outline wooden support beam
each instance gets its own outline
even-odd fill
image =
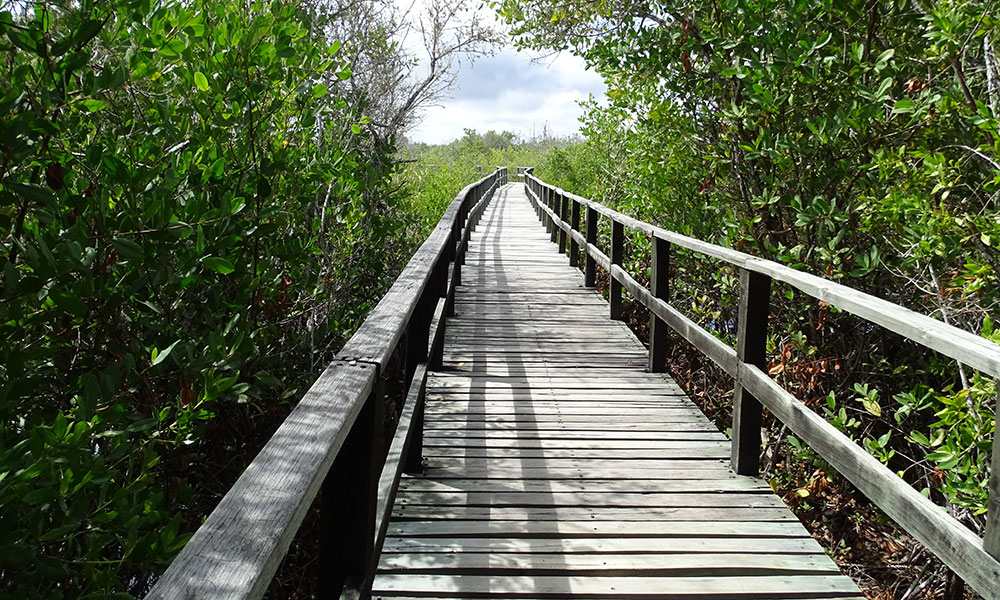
[[[596,247],[598,238],[598,212],[588,205],[586,212],[586,241],[588,245],[592,245]],[[596,287],[596,261],[589,251],[587,251],[585,261],[585,287]]]
[[[558,199],[558,209],[560,224],[567,222],[568,218],[568,198],[563,194],[559,194]],[[567,235],[565,230],[561,226],[558,231],[559,235],[558,244],[560,254],[565,255],[567,244]]]
[[[767,330],[771,277],[741,268],[741,287],[738,321],[737,360],[765,371]],[[758,399],[745,388],[742,378],[738,372],[736,378],[733,406],[732,447],[731,458],[733,471],[741,475],[758,475],[761,446],[761,419],[762,407]]]
[[[650,290],[653,296],[669,303],[669,271],[671,244],[667,241],[653,236],[651,247]],[[667,340],[668,325],[651,310],[650,315],[650,337],[649,360],[648,365],[650,372],[666,372]]]
[[[624,253],[624,225],[616,220],[612,220],[612,226],[611,249],[611,264],[621,266]],[[616,279],[612,273],[610,277],[609,294],[610,314],[610,318],[616,320],[622,320],[623,316],[622,311],[622,294],[623,290],[622,283]]]
[[[547,192],[548,206],[552,211],[552,226],[550,232],[550,238],[553,243],[558,242],[559,233],[558,220],[561,216],[561,213],[559,209],[559,200],[554,189],[545,187],[543,189]]]
[[[571,226],[574,232],[579,232],[581,219],[580,203],[576,200],[572,198],[571,203]],[[579,259],[580,257],[580,246],[575,237],[570,240],[570,263],[575,269],[580,267]]]
[[[365,578],[371,566],[376,532],[376,513],[378,486],[381,470],[384,405],[382,394],[382,382],[378,381],[365,403],[323,483],[321,525],[320,559],[324,565],[321,571],[324,580],[321,587],[336,597],[345,586],[358,586]]]

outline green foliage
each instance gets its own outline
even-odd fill
[[[601,72],[608,85],[608,105],[587,104],[585,143],[548,156],[537,172],[552,182],[663,226],[827,277],[990,337],[998,309],[1000,154],[1000,96],[995,45],[1000,18],[989,2],[815,2],[807,0],[686,0],[674,3],[572,2],[506,0],[497,4],[523,46],[573,50]],[[779,289],[773,302],[772,373],[809,405],[825,410],[831,421],[915,484],[943,492],[950,501],[980,514],[986,494],[972,491],[986,478],[986,460],[995,396],[978,374],[968,377],[930,353],[786,289]],[[685,311],[711,329],[733,322],[731,273],[680,252],[673,264],[672,296],[697,300]]]
[[[376,144],[358,128],[364,107],[344,97],[337,82],[351,78],[335,44],[322,37],[322,21],[293,2],[156,2],[15,3],[0,15],[0,48],[5,76],[0,86],[0,252],[0,589],[18,598],[107,597],[144,591],[154,573],[176,553],[241,466],[224,467],[255,446],[254,432],[287,406],[377,296],[410,240],[389,184],[392,144]]]

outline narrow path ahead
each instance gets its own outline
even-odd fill
[[[471,241],[456,302],[456,316],[448,322],[443,370],[432,374],[428,382],[424,440],[426,468],[422,477],[403,477],[373,588],[373,598],[396,598],[862,598],[855,584],[843,574],[761,479],[735,476],[728,466],[729,442],[668,377],[645,372],[646,350],[623,323],[609,320],[607,303],[595,291],[583,288],[583,276],[557,253],[535,215],[520,184],[510,184],[493,200]]]

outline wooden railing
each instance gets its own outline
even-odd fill
[[[897,475],[781,387],[764,370],[771,281],[783,282],[810,296],[883,327],[993,377],[1000,377],[1000,345],[881,299],[813,275],[647,224],[538,180],[529,170],[525,178],[525,190],[562,254],[568,247],[571,264],[580,267],[580,249],[584,250],[585,286],[595,286],[597,264],[610,274],[609,297],[611,318],[621,319],[623,289],[651,312],[649,360],[650,371],[665,371],[667,325],[692,344],[735,379],[731,456],[733,469],[739,474],[758,475],[761,444],[760,434],[762,405],[906,530],[929,549],[984,598],[1000,599],[1000,455],[994,435],[985,539],[980,538],[902,480]],[[668,267],[673,244],[738,267],[741,284],[736,348],[731,348],[670,305]],[[651,282],[648,290],[622,268],[625,227],[645,234],[651,239]],[[597,247],[599,219],[611,220],[610,256]],[[584,217],[585,229],[581,230],[581,212]]]
[[[507,182],[507,170],[502,168],[462,190],[446,210],[444,216],[367,319],[314,384],[158,581],[146,599],[261,599],[313,501],[322,487],[321,585],[324,593],[336,598],[342,589],[347,597],[361,594],[370,585],[401,472],[420,470],[423,403],[427,370],[440,362],[446,316],[453,314],[455,286],[461,282],[461,269],[470,234],[496,189]],[[386,454],[383,437],[383,381],[389,360],[396,353],[401,354],[407,394],[396,431]]]

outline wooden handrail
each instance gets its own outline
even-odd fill
[[[1000,378],[1000,345],[932,318],[843,285],[780,264],[653,226],[541,181],[528,169],[525,175],[525,189],[540,218],[555,239],[571,238],[586,252],[585,285],[594,286],[594,266],[600,265],[610,274],[609,297],[611,318],[621,318],[621,297],[623,288],[651,312],[650,368],[655,371],[663,354],[661,329],[668,325],[735,379],[732,451],[732,464],[736,473],[758,475],[760,446],[759,428],[762,405],[906,530],[929,549],[984,598],[1000,599],[1000,454],[995,434],[985,540],[980,538],[926,498],[828,422],[801,403],[763,371],[763,357],[771,281],[781,281],[817,299],[876,324],[993,377]],[[740,268],[741,288],[737,348],[730,347],[670,305],[666,264],[673,244],[722,261]],[[647,234],[652,242],[653,290],[645,288],[621,267],[625,227]],[[612,221],[611,247],[607,255],[597,247],[596,222],[600,215]],[[566,220],[566,201],[586,208],[586,234],[580,231],[579,219]]]
[[[321,559],[325,592],[335,595],[342,587],[362,591],[371,573],[384,532],[386,506],[390,506],[403,465],[419,465],[422,421],[423,390],[428,362],[439,361],[447,307],[452,305],[468,236],[493,192],[508,181],[505,167],[464,188],[447,208],[444,215],[384,297],[255,458],[145,597],[149,599],[253,599],[262,598],[308,510],[323,487]],[[405,380],[409,391],[397,433],[386,459],[382,439],[382,379],[390,358],[398,350],[406,354]]]

